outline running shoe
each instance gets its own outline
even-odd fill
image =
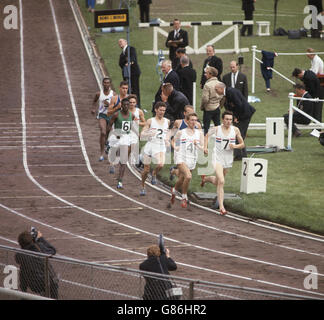
[[[115,173],[115,169],[114,166],[110,166],[109,171],[110,174],[114,174]]]
[[[118,181],[117,188],[118,189],[123,189],[123,185],[121,181]]]
[[[181,207],[183,208],[187,208],[187,199],[182,199],[181,203]]]
[[[171,204],[174,204],[176,195],[175,194],[175,190],[173,186],[171,189],[171,199],[170,200]]]
[[[157,184],[157,180],[155,175],[154,177],[152,174],[152,178],[151,183],[152,185],[156,185]]]
[[[171,182],[174,178],[174,174],[172,174],[172,171],[177,168],[175,166],[171,166],[169,170],[170,170],[170,174],[169,178]]]
[[[104,156],[100,156],[99,161],[104,161]]]
[[[204,187],[205,183],[205,178],[206,176],[205,175],[201,175],[201,181],[200,186],[203,187]]]
[[[223,216],[227,214],[227,212],[225,208],[221,208],[223,209],[220,209],[220,215],[224,215]]]
[[[145,196],[146,195],[146,191],[144,187],[140,192],[140,196]]]

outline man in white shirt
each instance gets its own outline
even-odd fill
[[[307,51],[307,56],[311,61],[311,66],[310,70],[314,72],[316,74],[323,74],[324,72],[324,65],[323,61],[318,55],[314,54],[315,50],[311,48],[308,48]]]

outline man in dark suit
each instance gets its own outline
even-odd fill
[[[248,98],[248,83],[246,75],[239,71],[239,66],[237,62],[236,61],[232,61],[231,60],[230,65],[231,72],[223,76],[223,81],[227,87],[231,87],[240,90],[243,95],[247,100]]]
[[[187,56],[186,53],[186,49],[184,48],[178,48],[176,51],[176,66],[174,70],[175,71],[178,73],[179,70],[181,69],[180,60],[182,56]],[[191,60],[189,58],[189,65],[192,69],[193,67],[193,65]]]
[[[206,47],[206,51],[207,57],[204,62],[203,67],[201,79],[200,84],[202,90],[204,86],[207,79],[205,75],[206,69],[208,67],[212,67],[216,68],[218,72],[218,76],[217,77],[220,82],[221,80],[221,76],[223,69],[223,63],[221,59],[215,55],[215,50],[213,45],[209,45]]]
[[[140,10],[140,20],[142,23],[149,22],[150,22],[149,14],[150,8],[150,4],[153,2],[150,0],[138,0],[137,3],[139,4]]]
[[[181,47],[181,48],[185,48],[189,44],[187,31],[181,29],[181,23],[179,19],[174,19],[173,24],[173,30],[169,32],[165,45],[169,48],[169,58],[172,62],[172,68],[175,69],[176,67],[176,50]]]
[[[257,0],[242,0],[242,9],[244,12],[245,16],[244,20],[253,20],[253,11],[255,10],[254,6],[254,2]],[[245,36],[246,29],[248,32],[247,36],[252,36],[253,32],[253,25],[243,25],[243,26],[241,30],[241,36]]]
[[[294,137],[297,137],[301,136],[301,132],[296,127],[295,123],[302,124],[308,124],[312,121],[300,113],[296,111],[293,111],[293,118],[292,133]],[[297,106],[298,108],[312,117],[313,117],[315,103],[311,101],[303,100],[299,100]],[[303,98],[305,98],[312,99],[311,95],[305,90],[305,86],[302,84],[296,84],[295,86],[296,96]],[[284,121],[288,128],[289,118],[289,113],[283,115],[284,119]]]
[[[310,94],[312,98],[322,98],[321,88],[320,86],[320,82],[316,75],[313,71],[309,70],[303,70],[296,68],[293,71],[292,75],[297,78],[301,80],[304,83],[306,91]],[[322,122],[322,110],[323,102],[316,102],[314,106],[314,112],[313,114],[315,119],[321,122]]]
[[[155,100],[152,107],[152,112],[154,116],[155,113],[154,106],[156,102],[161,101],[162,101],[161,96],[162,90],[162,86],[163,84],[167,83],[171,83],[176,90],[180,90],[180,80],[178,75],[172,68],[172,62],[169,60],[164,60],[161,65],[161,70],[164,75],[164,79],[163,80],[162,85],[158,86],[160,87],[155,95]]]
[[[187,98],[182,92],[178,91],[173,88],[172,84],[168,83],[165,83],[162,87],[162,101],[167,103],[167,108],[164,117],[169,119],[170,121],[170,128],[172,128],[174,121],[178,119],[183,119],[184,117],[184,106],[189,105],[189,101]]]
[[[123,79],[129,82],[129,78],[130,78],[131,82],[131,88],[130,93],[135,94],[137,97],[138,107],[140,107],[140,94],[139,79],[141,72],[138,64],[137,61],[136,49],[132,46],[128,46],[127,41],[124,39],[119,39],[118,43],[121,49],[122,49],[122,53],[120,55],[119,61],[119,65],[122,71],[122,75]],[[129,77],[128,71],[128,52],[130,55],[130,75]]]
[[[222,94],[226,97],[225,106],[226,110],[232,111],[234,116],[234,125],[238,127],[240,130],[243,140],[245,139],[249,124],[252,117],[256,109],[250,105],[247,100],[243,95],[240,90],[231,87],[227,87],[224,83],[220,82],[215,85],[216,94],[222,95]],[[246,148],[241,149],[234,149],[234,160],[241,160],[242,158],[247,156]]]
[[[189,58],[185,55],[180,58],[180,68],[178,71],[178,73],[180,81],[180,90],[188,99],[190,104],[193,105],[193,85],[196,81],[196,72],[189,64]]]

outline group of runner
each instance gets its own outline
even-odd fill
[[[232,125],[233,121],[233,113],[225,110],[222,115],[222,125],[211,128],[205,136],[204,135],[197,115],[192,106],[186,106],[184,112],[184,119],[175,120],[170,129],[170,120],[164,117],[167,106],[165,102],[159,101],[154,105],[155,116],[146,120],[142,109],[137,108],[137,95],[128,95],[128,84],[124,80],[120,84],[118,96],[112,89],[109,78],[103,78],[103,89],[96,93],[93,103],[91,112],[97,115],[100,132],[99,142],[100,146],[100,156],[99,161],[103,161],[105,152],[108,153],[109,173],[115,173],[114,167],[118,162],[119,170],[117,177],[117,189],[123,189],[123,178],[128,160],[135,164],[143,163],[144,168],[142,169],[140,196],[146,196],[145,183],[151,169],[151,162],[155,164],[151,177],[152,186],[157,184],[157,175],[166,162],[166,155],[170,155],[173,148],[174,164],[170,169],[170,179],[177,177],[176,185],[171,188],[171,195],[170,204],[174,204],[177,192],[181,197],[181,208],[188,208],[188,190],[192,177],[192,171],[196,168],[199,150],[208,156],[208,143],[210,138],[214,137],[214,148],[212,154],[212,164],[215,175],[211,176],[201,175],[201,187],[204,187],[205,183],[213,183],[216,187],[220,214],[225,215],[227,212],[224,206],[224,179],[228,169],[233,165],[233,149],[245,147],[243,139],[238,128]],[[139,141],[147,141],[141,154],[139,152]]]

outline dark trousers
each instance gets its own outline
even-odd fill
[[[248,32],[248,35],[252,35],[253,33],[253,25],[243,25],[242,29],[241,30],[241,36],[244,36],[247,29]],[[253,11],[250,11],[244,10],[245,15],[245,19],[243,20],[253,20]]]
[[[150,8],[150,4],[141,4],[140,7],[140,19],[142,23],[149,22],[150,22],[149,13]]]
[[[245,139],[249,125],[251,118],[247,118],[249,119],[240,120],[238,123],[234,123],[235,126],[239,128],[243,140],[245,140]],[[247,154],[246,147],[242,148],[244,149],[234,149],[234,159],[240,159],[244,157],[247,157]],[[238,141],[235,142],[238,144]]]
[[[310,120],[302,115],[296,111],[293,113],[293,117],[292,122],[293,122],[292,127],[292,131],[293,135],[297,130],[297,128],[295,124],[295,123],[300,124],[309,124],[310,122]],[[288,128],[289,120],[289,115],[288,113],[283,115],[284,119],[284,121]]]
[[[314,113],[313,117],[320,122],[322,122],[322,112],[323,102],[318,102],[314,103]]]
[[[212,121],[213,121],[215,126],[218,126],[220,123],[220,111],[218,107],[216,110],[210,111],[204,111],[203,114],[203,119],[204,135],[206,135],[207,134],[210,127],[211,120]]]

